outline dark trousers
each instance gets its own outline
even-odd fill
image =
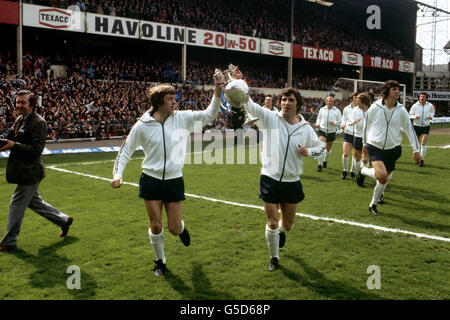
[[[44,201],[40,196],[38,192],[38,189],[40,182],[30,185],[17,185],[12,197],[10,204],[8,219],[7,232],[0,242],[0,245],[15,245],[17,242],[17,237],[20,231],[26,208],[29,208],[58,226],[61,226],[68,221],[68,216]]]

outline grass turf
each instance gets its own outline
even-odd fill
[[[148,220],[142,199],[138,198],[136,186],[126,185],[115,191],[104,181],[48,169],[39,192],[44,199],[75,219],[66,239],[58,238],[59,228],[27,209],[18,242],[18,248],[14,252],[0,253],[0,299],[293,299],[450,299],[450,243],[407,235],[380,231],[337,223],[297,217],[294,229],[287,233],[286,247],[280,250],[280,269],[273,272],[265,271],[270,259],[264,235],[265,215],[262,210],[188,197],[184,204],[184,220],[191,234],[191,247],[185,248],[177,237],[165,230],[168,273],[163,277],[154,277],[153,272],[153,255],[148,236]],[[366,177],[366,188],[357,187],[354,179],[340,180],[342,144],[339,138],[333,147],[327,168],[320,173],[316,171],[317,162],[309,158],[304,160],[303,185],[306,197],[296,211],[322,217],[329,217],[450,238],[449,149],[429,148],[423,169],[413,164],[411,148],[405,146],[392,180],[387,187],[384,205],[379,205],[380,216],[371,216],[367,209],[375,182]],[[187,193],[252,205],[263,206],[258,196],[260,165],[188,165],[183,170]],[[114,154],[82,154],[78,155],[44,156],[45,164],[111,179]],[[9,201],[15,186],[4,183],[5,160],[0,160],[0,171],[3,181],[0,185],[0,232],[5,233]],[[124,181],[138,183],[142,153],[137,152],[125,171]],[[370,275],[366,269],[372,265],[379,265],[381,273],[381,290],[369,290],[366,283]],[[70,265],[79,266],[81,273],[81,289],[68,290],[66,283],[70,275],[66,271]],[[428,145],[449,145],[449,135],[430,135]]]

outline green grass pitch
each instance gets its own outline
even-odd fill
[[[188,196],[184,204],[184,220],[191,234],[191,247],[185,248],[178,238],[165,231],[166,242],[165,247],[168,271],[164,277],[153,276],[153,255],[148,236],[148,220],[143,200],[138,197],[138,187],[126,184],[114,191],[107,181],[92,177],[112,178],[114,153],[44,156],[47,176],[40,185],[40,193],[45,200],[75,219],[66,239],[58,238],[59,228],[27,209],[18,242],[18,247],[14,252],[0,253],[0,299],[216,299],[300,300],[309,299],[450,299],[450,243],[439,238],[450,238],[450,161],[450,149],[429,147],[424,167],[420,168],[413,163],[411,147],[405,146],[393,177],[386,190],[385,204],[379,206],[380,216],[374,217],[367,211],[375,182],[366,177],[365,188],[359,188],[353,179],[340,180],[342,141],[340,137],[333,147],[328,166],[320,173],[316,171],[317,162],[310,158],[304,159],[304,173],[301,179],[306,197],[298,206],[297,212],[323,218],[333,218],[339,221],[319,220],[297,216],[293,230],[287,233],[286,246],[280,250],[280,269],[268,273],[269,254],[264,234],[265,214],[261,209],[236,204],[263,206],[258,196],[260,164],[208,165],[187,164],[183,170],[187,194],[234,202],[226,203]],[[6,160],[0,160],[0,235],[5,233],[10,199],[15,186],[5,183]],[[125,171],[124,181],[138,184],[143,153],[137,152]],[[439,237],[432,239],[346,224],[338,221],[354,222]],[[67,281],[71,274],[66,272],[71,265],[78,266],[81,274],[81,289],[68,289]],[[368,289],[367,282],[371,274],[366,271],[372,264],[380,268],[380,289]],[[432,135],[427,142],[429,146],[450,145],[450,135]],[[50,166],[93,176],[84,176],[53,170]]]

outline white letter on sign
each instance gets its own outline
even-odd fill
[[[368,17],[366,24],[368,29],[372,30],[375,29],[381,29],[381,11],[379,6],[375,5],[372,5],[368,7],[366,12],[367,14],[371,14],[372,12],[372,15]]]

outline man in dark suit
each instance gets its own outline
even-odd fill
[[[47,128],[45,120],[35,111],[37,102],[37,98],[31,91],[25,90],[17,92],[16,101],[16,110],[19,116],[17,117],[7,138],[2,140],[0,151],[10,150],[6,171],[6,179],[8,183],[18,184],[11,199],[8,218],[7,233],[0,242],[0,251],[7,251],[14,250],[17,246],[17,237],[19,233],[24,216],[25,211],[27,207],[34,211],[55,224],[61,227],[61,231],[60,236],[63,237],[67,235],[70,225],[72,224],[73,218],[61,212],[43,200],[38,193],[38,188],[41,181],[45,176],[43,163],[41,157],[45,144]]]

